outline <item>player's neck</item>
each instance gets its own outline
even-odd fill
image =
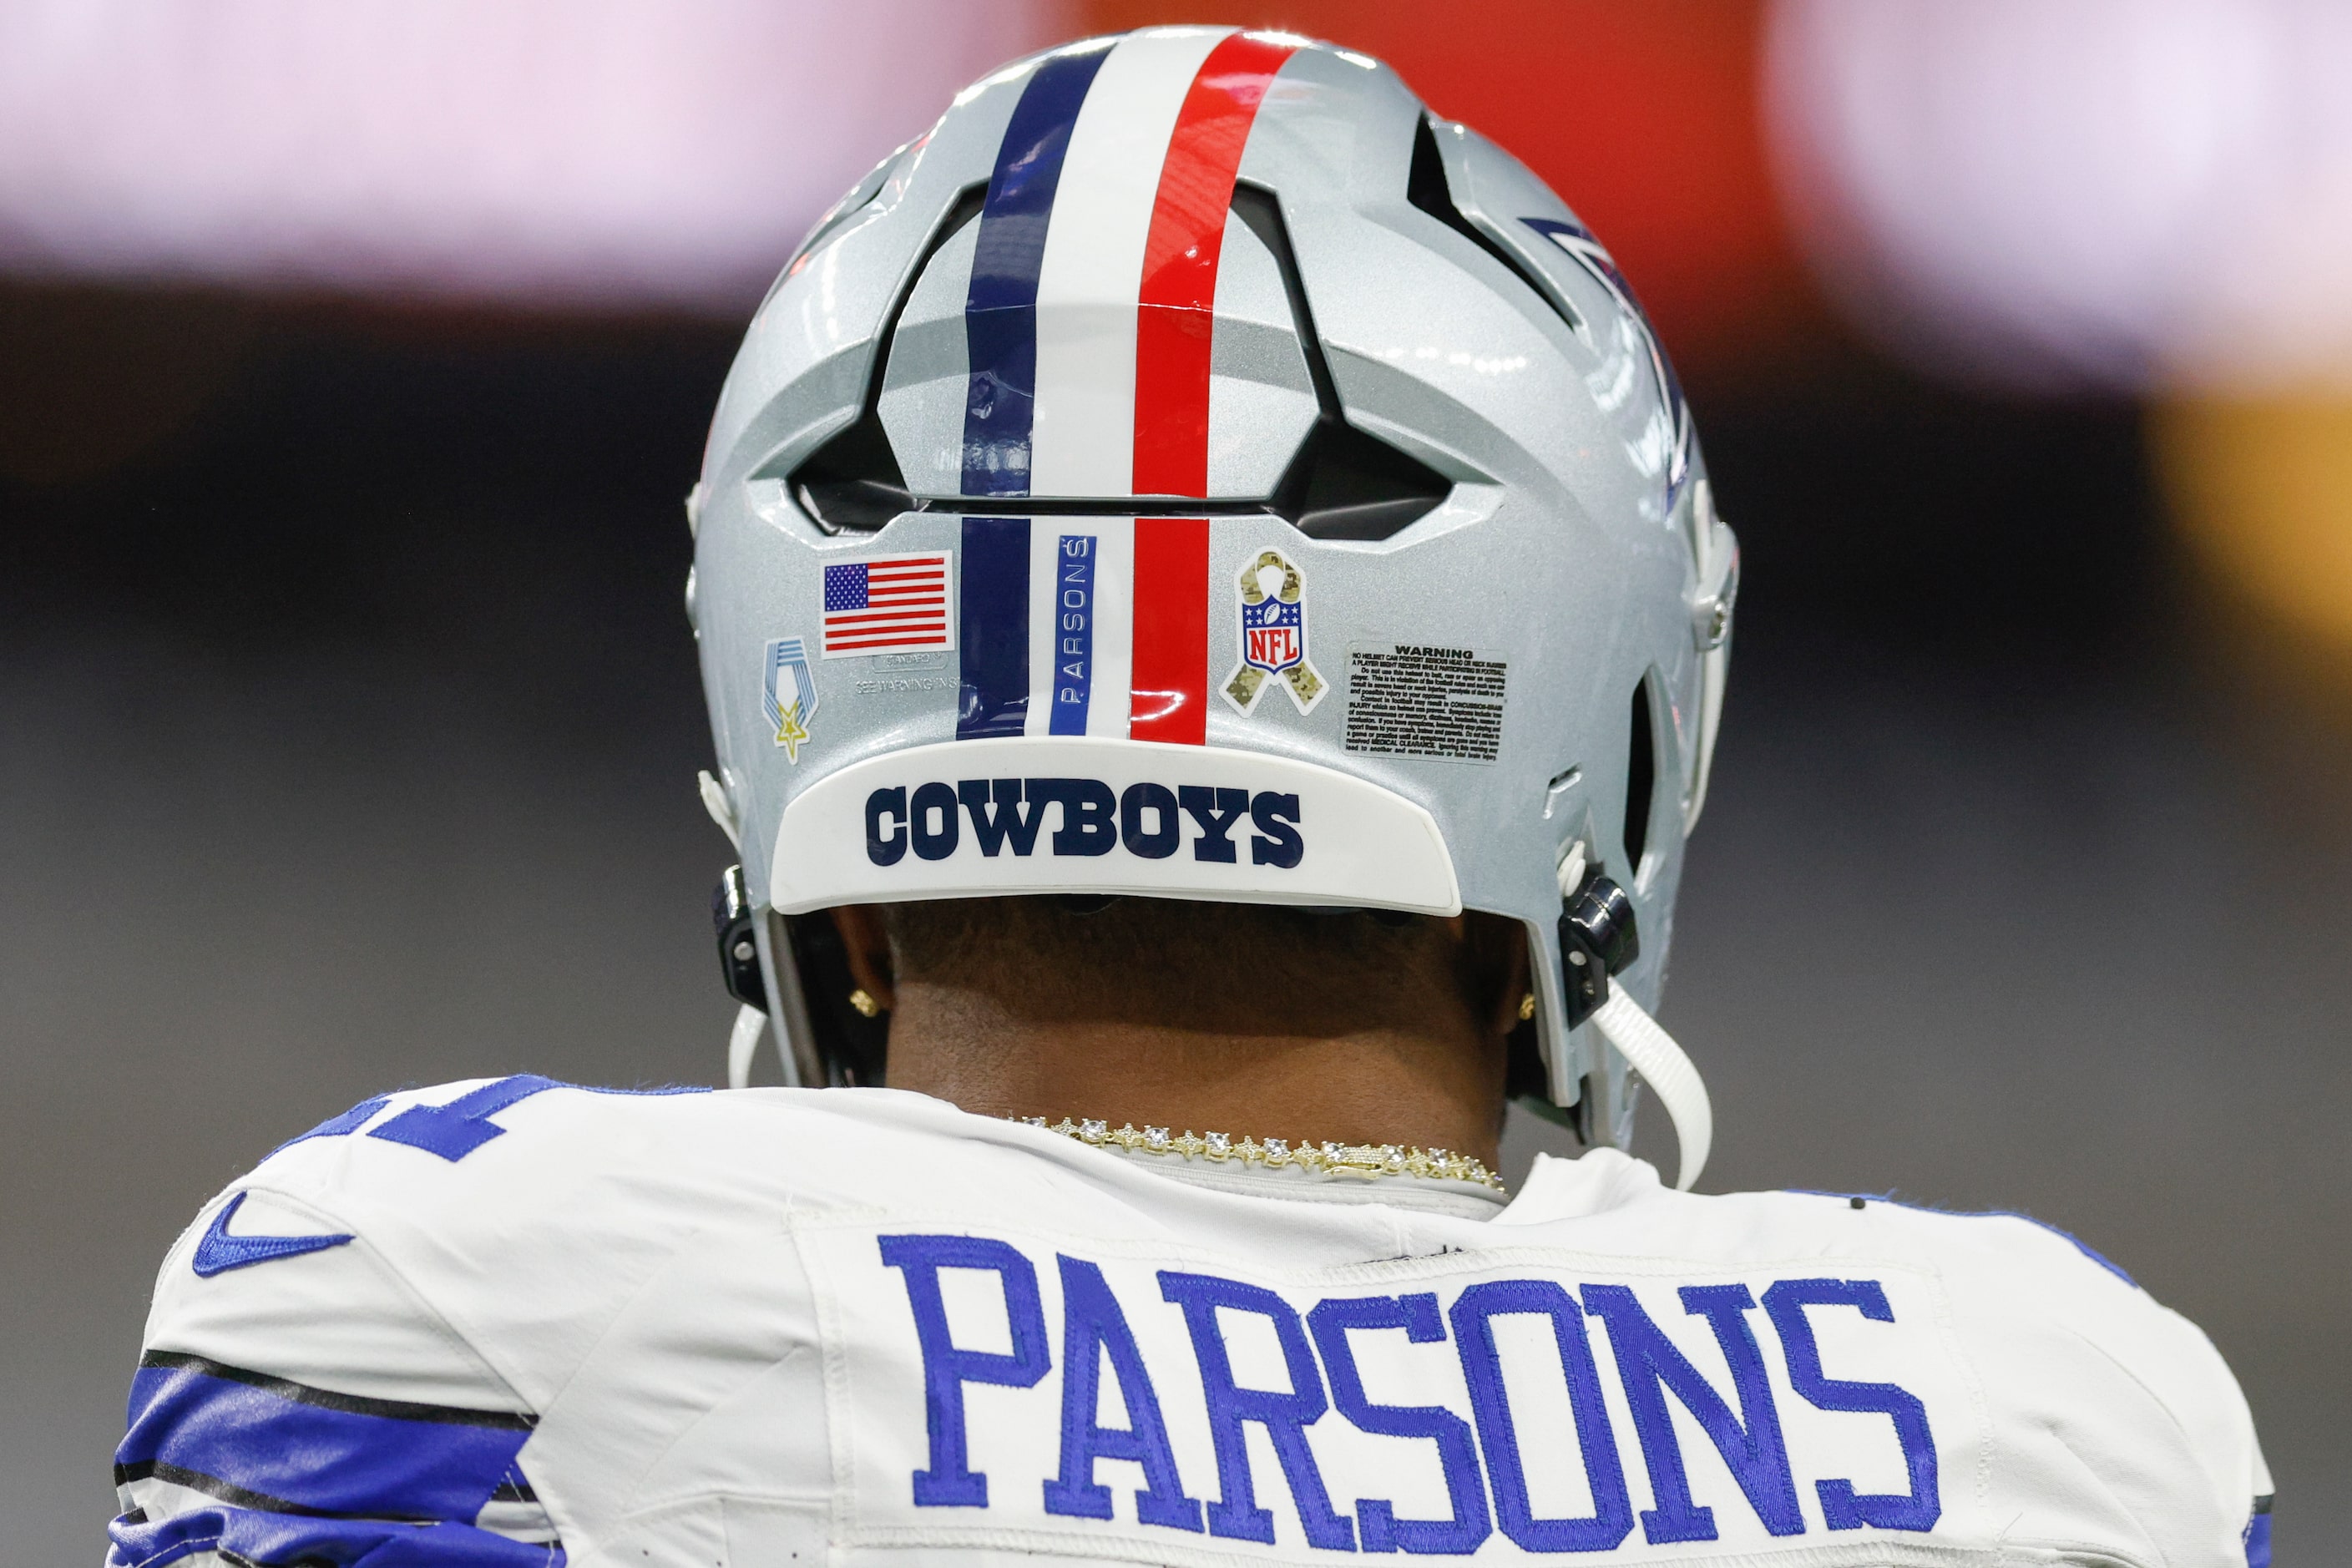
[[[1117,1016],[1037,1018],[985,992],[912,983],[898,986],[890,1026],[888,1083],[941,1098],[976,1114],[1087,1119],[1234,1135],[1444,1148],[1496,1163],[1503,1064],[1499,1040],[1487,1040],[1460,1010],[1432,1006],[1423,1015],[1327,1034],[1249,1034],[1191,1028]]]

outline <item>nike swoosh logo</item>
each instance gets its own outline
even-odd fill
[[[192,1264],[194,1274],[205,1278],[260,1263],[320,1251],[349,1243],[355,1238],[350,1234],[299,1236],[230,1236],[226,1227],[247,1194],[239,1192],[222,1208],[194,1250]]]

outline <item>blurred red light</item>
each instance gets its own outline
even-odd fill
[[[1086,31],[1108,31],[1162,22],[1196,21],[1278,26],[1339,43],[1385,59],[1437,112],[1466,122],[1518,156],[1556,188],[1618,256],[1677,359],[1703,368],[1769,352],[1813,315],[1811,289],[1786,236],[1769,168],[1759,104],[1760,5],[1749,0],[1471,0],[1434,13],[1423,0],[1293,0],[1188,7],[1149,0],[1086,0],[1079,16]]]

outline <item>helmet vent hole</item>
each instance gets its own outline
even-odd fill
[[[899,296],[877,334],[877,348],[858,418],[803,459],[786,480],[791,495],[819,530],[826,533],[877,531],[901,513],[918,509],[880,417],[879,402],[899,316],[929,260],[950,237],[980,216],[987,187],[976,184],[963,191],[916,259]]]
[[[1639,877],[1647,845],[1656,775],[1650,681],[1646,676],[1634,689],[1631,704],[1625,809],[1622,838],[1629,877]]]
[[[794,471],[791,480],[793,498],[817,526],[826,533],[877,531],[898,515],[916,507],[879,417],[870,412],[821,447]]]
[[[1326,418],[1318,420],[1278,487],[1272,507],[1309,537],[1328,540],[1377,541],[1390,538],[1439,506],[1452,491],[1451,482],[1410,455],[1346,423]]]
[[[1268,507],[1311,538],[1374,542],[1390,538],[1439,506],[1452,491],[1452,482],[1419,458],[1349,424],[1320,342],[1278,201],[1272,191],[1237,183],[1230,205],[1272,254],[1282,275],[1299,344],[1304,352],[1318,407],[1318,417],[1277,484]]]
[[[1581,323],[1567,305],[1544,288],[1527,265],[1464,214],[1454,203],[1435,134],[1426,115],[1418,124],[1409,172],[1407,194],[1408,203],[1459,234],[1493,258],[1529,289],[1573,331],[1581,331]]]

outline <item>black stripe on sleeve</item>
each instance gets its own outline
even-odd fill
[[[236,1485],[223,1479],[162,1461],[148,1461],[115,1468],[118,1486],[150,1478],[182,1487],[238,1508],[295,1516],[330,1520],[360,1520],[403,1523],[430,1524],[443,1521],[435,1517],[391,1513],[346,1513],[315,1508]]]
[[[149,1349],[141,1358],[140,1368],[184,1370],[255,1387],[288,1400],[347,1413],[407,1421],[528,1431],[535,1428],[537,1416],[524,1413],[488,1411],[367,1397],[328,1390],[215,1362],[193,1353]]]

